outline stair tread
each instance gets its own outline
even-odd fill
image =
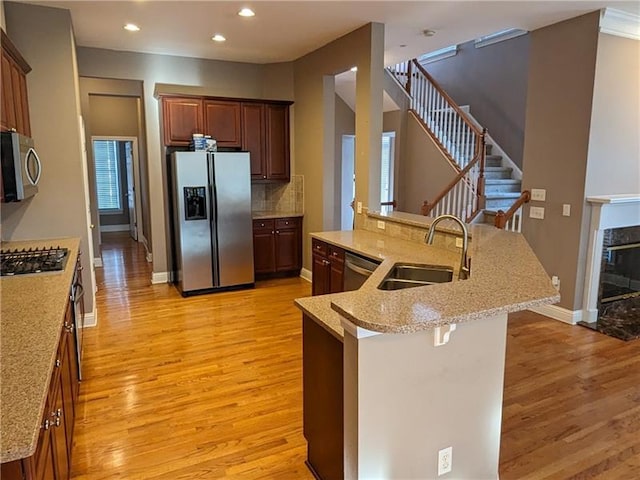
[[[521,193],[522,192],[492,192],[490,193],[486,193],[485,196],[487,200],[494,199],[512,199],[510,198],[516,199],[520,197]]]
[[[487,154],[486,156],[485,154],[485,159],[488,160],[500,160],[502,159],[502,155]]]
[[[492,184],[501,185],[508,185],[521,183],[521,180],[508,178],[506,179],[486,179],[485,182],[486,185],[494,185]]]
[[[500,166],[502,167],[485,167],[485,171],[511,171],[514,170],[510,167],[504,167]]]

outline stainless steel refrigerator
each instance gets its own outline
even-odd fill
[[[251,207],[250,158],[248,152],[174,152],[171,157],[173,188],[174,248],[175,257],[173,278],[183,296],[222,289],[254,286],[253,245]]]

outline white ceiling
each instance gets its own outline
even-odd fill
[[[369,22],[385,23],[385,64],[389,65],[447,46],[511,27],[531,30],[608,6],[640,15],[640,1],[412,1],[271,1],[249,0],[245,2],[231,1],[170,1],[148,0],[124,1],[95,0],[58,1],[27,1],[27,3],[70,9],[78,46],[91,47],[255,63],[267,63],[291,61]],[[236,14],[244,5],[253,8],[257,16],[243,19]],[[125,32],[122,27],[129,22],[139,24],[141,31],[134,33]],[[213,33],[221,33],[228,39],[222,44],[211,41]],[[421,34],[424,29],[436,30],[436,35],[428,38]]]

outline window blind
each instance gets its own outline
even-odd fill
[[[102,211],[122,211],[122,198],[120,184],[120,176],[117,141],[111,140],[96,140],[93,142],[94,150],[94,158],[95,166],[98,209]]]

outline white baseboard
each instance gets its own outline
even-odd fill
[[[571,325],[576,325],[582,318],[582,310],[573,311],[554,305],[545,305],[528,309],[534,312]]]
[[[168,283],[169,281],[169,272],[152,272],[151,283],[153,284],[157,284]]]
[[[303,268],[302,268],[300,273],[300,277],[309,282],[312,282],[312,273],[310,270]]]
[[[103,262],[101,257],[94,257],[93,261],[94,267],[98,268],[103,267]]]
[[[94,307],[94,311],[90,312],[86,312],[84,318],[84,328],[91,327],[95,327],[97,324],[97,311]]]
[[[129,231],[131,225],[127,224],[121,224],[119,225],[101,225],[100,227],[100,231],[103,232],[116,232]]]

